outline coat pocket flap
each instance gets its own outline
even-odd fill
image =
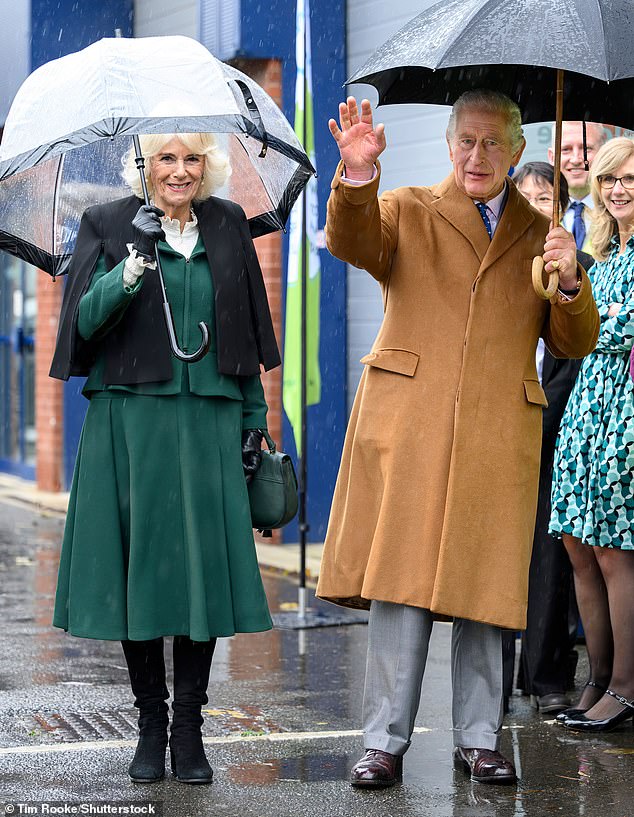
[[[377,349],[361,358],[360,362],[366,365],[405,375],[410,377],[414,375],[419,361],[419,354],[405,349]]]
[[[544,407],[548,407],[548,401],[544,391],[538,380],[524,380],[523,382],[527,401],[531,403],[542,405]]]

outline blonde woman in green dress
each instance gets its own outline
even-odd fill
[[[563,417],[554,465],[550,532],[561,536],[572,563],[577,601],[585,633],[591,675],[576,706],[558,715],[559,722],[576,731],[596,732],[609,730],[634,717],[634,387],[629,374],[629,357],[634,341],[634,140],[617,137],[603,146],[596,155],[591,169],[591,186],[594,200],[592,241],[597,262],[588,272],[601,318],[600,334],[595,351],[585,358]]]
[[[62,312],[52,376],[88,375],[83,394],[90,400],[79,446],[62,549],[53,624],[78,637],[121,640],[139,716],[140,739],[128,773],[134,782],[152,783],[164,777],[168,730],[168,692],[162,638],[173,635],[174,678],[170,746],[172,772],[185,783],[211,783],[213,773],[203,750],[201,708],[207,701],[206,692],[216,637],[270,629],[271,621],[256,559],[246,483],[258,467],[267,411],[259,370],[280,364],[263,281],[244,212],[237,205],[211,195],[226,181],[230,166],[210,134],[141,136],[152,206],[142,205],[140,178],[131,152],[123,173],[134,195],[87,210],[82,219]],[[157,245],[180,344],[188,351],[198,348],[200,320],[207,322],[212,340],[208,354],[193,364],[172,358],[162,313],[160,288],[154,271]]]

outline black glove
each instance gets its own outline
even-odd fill
[[[242,458],[243,470],[247,483],[250,482],[260,466],[262,457],[262,448],[263,432],[258,429],[251,429],[242,431]]]
[[[132,222],[134,230],[134,235],[133,248],[148,261],[153,261],[156,257],[156,242],[159,240],[165,240],[165,235],[160,221],[160,217],[165,215],[163,211],[154,206],[146,205],[142,205],[139,209]]]

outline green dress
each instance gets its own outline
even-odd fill
[[[163,272],[181,348],[195,349],[200,341],[199,320],[208,322],[212,341],[209,353],[197,363],[186,364],[174,359],[171,381],[130,386],[103,386],[103,360],[98,358],[83,389],[90,401],[79,444],[61,554],[53,624],[76,636],[116,640],[146,640],[169,635],[185,635],[198,642],[242,632],[266,631],[272,626],[257,562],[241,455],[241,432],[247,428],[266,428],[267,408],[259,376],[237,377],[219,375],[216,365],[213,285],[204,248],[200,238],[189,260],[164,242],[159,243]],[[85,339],[106,336],[142,288],[143,278],[133,288],[123,288],[123,262],[108,272],[100,259],[89,289],[80,304],[78,330]]]
[[[623,253],[619,252],[618,239],[606,261],[596,263],[588,272],[601,320],[599,339],[595,350],[584,359],[561,422],[554,462],[550,532],[555,536],[567,533],[592,546],[634,550],[634,386],[629,371],[629,357],[634,341],[634,238],[630,238]],[[615,317],[607,314],[612,303],[622,303],[623,307]]]

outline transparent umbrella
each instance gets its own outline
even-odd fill
[[[105,38],[82,50],[50,62],[35,70],[20,87],[6,120],[0,151],[0,248],[56,276],[67,272],[82,214],[87,207],[129,195],[121,177],[122,158],[138,134],[203,132],[216,133],[230,160],[233,171],[225,188],[216,193],[242,205],[254,237],[283,228],[294,202],[314,171],[294,131],[274,101],[250,77],[214,58],[199,42],[183,36],[137,38]]]

